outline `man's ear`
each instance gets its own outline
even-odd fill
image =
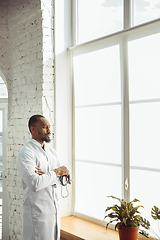
[[[31,126],[30,128],[31,134],[35,132],[36,131],[35,126]]]

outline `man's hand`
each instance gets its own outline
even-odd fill
[[[41,175],[45,174],[40,168],[36,167],[34,167],[38,170],[35,170],[35,173],[39,174],[37,175]]]
[[[63,175],[61,176],[66,175],[68,176],[69,174],[69,170],[64,166],[62,166],[58,168],[53,170],[56,174],[56,176],[59,175]]]

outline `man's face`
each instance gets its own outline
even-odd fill
[[[32,136],[34,133],[34,137],[37,141],[42,142],[49,142],[51,141],[50,136],[51,132],[50,129],[50,125],[47,119],[43,118],[38,118],[38,121],[36,122],[34,127],[33,128]]]

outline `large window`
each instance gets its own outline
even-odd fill
[[[107,195],[115,195],[118,197],[123,197],[127,200],[131,200],[135,197],[138,198],[145,207],[143,214],[152,223],[152,228],[156,230],[156,222],[151,220],[151,208],[155,205],[160,206],[160,196],[155,186],[160,178],[160,109],[160,73],[159,69],[160,55],[160,20],[156,19],[159,15],[160,1],[101,1],[77,0],[76,10],[77,14],[76,20],[77,24],[76,32],[77,40],[75,47],[71,48],[71,51],[74,92],[73,114],[74,124],[73,132],[75,176],[75,210],[76,214],[91,217],[96,219],[103,220],[105,208],[110,204]],[[129,185],[128,191],[125,190],[125,182],[127,178]],[[131,4],[123,4],[127,2]],[[91,6],[92,1],[93,9]]]

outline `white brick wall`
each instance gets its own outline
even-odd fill
[[[53,116],[54,108],[54,90],[53,92],[54,86],[53,80],[54,72],[54,54],[53,50],[54,46],[54,36],[53,32],[54,26],[54,1],[52,0],[42,0],[41,3],[42,8],[42,12],[43,40],[43,78],[44,82],[42,86],[43,95],[43,99],[42,103],[43,107],[43,111],[46,117],[50,120],[51,124],[55,123],[54,122],[54,114]],[[49,105],[47,104],[50,103]]]
[[[54,54],[53,49],[54,45],[53,22],[54,15],[53,6],[53,1],[49,0],[0,0],[0,69],[6,77],[8,89],[9,97],[8,134],[8,144],[7,149],[8,155],[5,173],[7,177],[6,180],[8,193],[9,221],[10,240],[13,239],[22,240],[22,215],[23,193],[21,181],[16,169],[16,158],[21,147],[28,141],[30,137],[27,124],[30,116],[37,113],[45,115],[51,123],[54,122]]]
[[[6,19],[7,13],[7,2],[5,0],[1,0],[0,3],[0,69],[6,77],[9,80],[9,75],[8,77],[9,71],[10,62],[9,55],[9,49],[8,44],[9,46],[8,35],[7,18]],[[8,80],[8,88],[9,86],[9,82]]]

